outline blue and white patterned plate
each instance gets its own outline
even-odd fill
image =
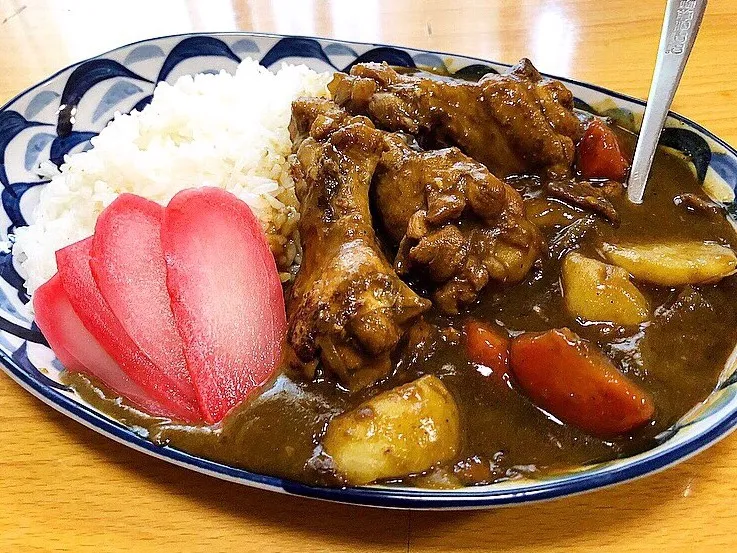
[[[89,148],[89,142],[111,119],[115,111],[124,112],[147,105],[157,81],[174,82],[180,75],[222,70],[233,71],[242,58],[252,57],[271,69],[282,62],[303,63],[318,71],[348,70],[355,62],[383,61],[402,66],[432,66],[463,75],[479,75],[491,71],[504,71],[506,65],[460,56],[388,46],[310,38],[243,33],[220,33],[172,36],[137,42],[67,68],[17,96],[0,110],[0,181],[1,185],[0,240],[5,240],[15,227],[25,225],[44,183],[34,171],[39,161],[50,159],[58,165],[65,154]],[[94,409],[59,381],[60,366],[23,308],[28,299],[10,253],[0,254],[0,359],[4,371],[33,395],[85,425],[132,448],[185,467],[223,479],[268,490],[344,502],[389,507],[449,509],[498,506],[553,498],[595,489],[658,471],[703,449],[733,430],[737,422],[737,354],[733,356],[716,389],[705,403],[695,408],[664,435],[658,447],[633,457],[588,467],[575,472],[539,480],[523,480],[456,490],[435,490],[374,486],[341,489],[316,487],[229,467],[170,447],[157,446]],[[693,162],[697,175],[711,195],[729,205],[730,214],[735,215],[734,190],[737,180],[737,151],[695,123],[677,115],[670,116],[661,142],[684,153]],[[643,102],[598,87],[563,79],[573,92],[578,106],[617,118],[620,123],[636,130],[643,108]]]

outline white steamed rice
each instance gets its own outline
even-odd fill
[[[299,96],[328,96],[329,73],[318,74],[304,66],[283,65],[277,74],[273,74],[248,58],[240,64],[235,75],[224,73],[182,77],[173,86],[163,83],[157,85],[151,103],[141,111],[125,115],[117,114],[114,119],[92,142],[93,149],[67,157],[59,172],[49,161],[40,168],[53,179],[42,191],[30,225],[16,230],[12,252],[20,263],[19,269],[30,295],[56,272],[55,251],[93,234],[97,215],[121,193],[128,192],[140,195],[165,205],[178,191],[188,187],[217,186],[232,192],[249,205],[261,222],[284,280],[297,261],[296,224],[298,219],[297,202],[287,160],[291,147],[288,129],[292,101]]]

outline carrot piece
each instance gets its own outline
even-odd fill
[[[506,383],[510,382],[509,365],[509,338],[504,331],[474,319],[470,319],[465,323],[466,346],[468,358],[473,362],[491,369],[493,375],[498,379]]]
[[[588,126],[577,146],[577,167],[584,179],[597,178],[605,178],[620,182],[624,181],[629,164],[622,154],[615,132],[599,119],[594,118]]]
[[[534,402],[556,417],[581,429],[590,434],[604,438],[612,437],[629,432],[647,423],[653,416],[655,408],[651,396],[619,371],[608,358],[568,329],[564,328],[551,330],[541,334],[528,333],[513,339],[510,350],[510,366],[517,383]]]

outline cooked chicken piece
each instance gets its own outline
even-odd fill
[[[318,140],[325,139],[342,126],[361,125],[382,144],[376,144],[380,157],[369,169],[369,180],[372,176],[377,210],[385,230],[399,248],[394,267],[400,275],[412,273],[428,276],[435,285],[434,300],[439,308],[448,313],[456,313],[475,300],[478,294],[490,281],[515,282],[523,279],[541,250],[541,237],[537,227],[526,219],[521,198],[515,190],[492,175],[485,166],[468,157],[456,148],[425,152],[413,148],[399,135],[373,129],[365,118],[353,118],[329,100],[305,99],[294,103],[291,130],[297,144],[307,130]],[[317,167],[321,153],[306,141],[299,149],[302,168]],[[306,179],[297,178],[297,194],[305,194],[300,189]]]
[[[435,305],[447,313],[454,313],[475,300],[478,294],[490,281],[515,283],[524,277],[540,253],[542,240],[538,229],[526,218],[521,197],[515,190],[492,175],[485,166],[468,157],[455,147],[426,152],[418,152],[409,147],[399,135],[385,133],[386,149],[381,158],[374,178],[376,205],[386,231],[400,248],[394,266],[400,274],[419,271],[438,285],[434,294]]]
[[[598,213],[610,221],[613,225],[618,226],[620,222],[619,214],[610,200],[622,196],[624,192],[623,184],[610,180],[601,182],[587,181],[576,181],[572,179],[564,181],[550,181],[544,185],[550,195],[572,205]]]
[[[299,227],[303,251],[302,263],[287,301],[289,325],[288,341],[301,361],[306,364],[320,356],[324,367],[334,373],[351,389],[360,389],[387,375],[391,369],[390,355],[413,320],[430,307],[430,302],[420,297],[401,281],[383,254],[375,236],[369,209],[369,186],[384,147],[383,135],[364,117],[348,118],[342,110],[334,111],[334,104],[323,100],[308,99],[294,103],[291,130],[295,144],[299,144],[293,170],[301,213]]]
[[[350,113],[368,115],[381,127],[391,131],[403,131],[417,136],[423,146],[432,148],[455,145],[468,155],[484,163],[495,176],[502,178],[512,174],[535,173],[552,178],[564,178],[569,176],[574,159],[574,144],[582,134],[581,122],[573,113],[573,95],[561,82],[542,77],[529,60],[523,59],[506,74],[487,74],[478,83],[451,79],[440,79],[424,74],[401,74],[385,64],[370,63],[354,65],[349,75],[337,73],[329,86],[335,102],[346,107]]]

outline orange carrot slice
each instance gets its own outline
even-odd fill
[[[651,396],[619,371],[607,357],[569,330],[565,328],[551,330],[541,334],[529,333],[521,335],[512,341],[510,352],[510,365],[516,381],[532,401],[556,417],[593,435],[606,438],[624,434],[642,426],[652,419],[655,410]]]
[[[604,178],[623,183],[629,165],[621,151],[615,132],[599,119],[594,118],[586,129],[583,136],[577,146],[577,167],[584,179],[596,178]]]
[[[469,319],[466,323],[464,328],[466,336],[466,347],[469,360],[490,369],[493,376],[500,381],[508,383],[511,377],[509,373],[509,347],[510,341],[508,335],[500,329],[473,319]]]

